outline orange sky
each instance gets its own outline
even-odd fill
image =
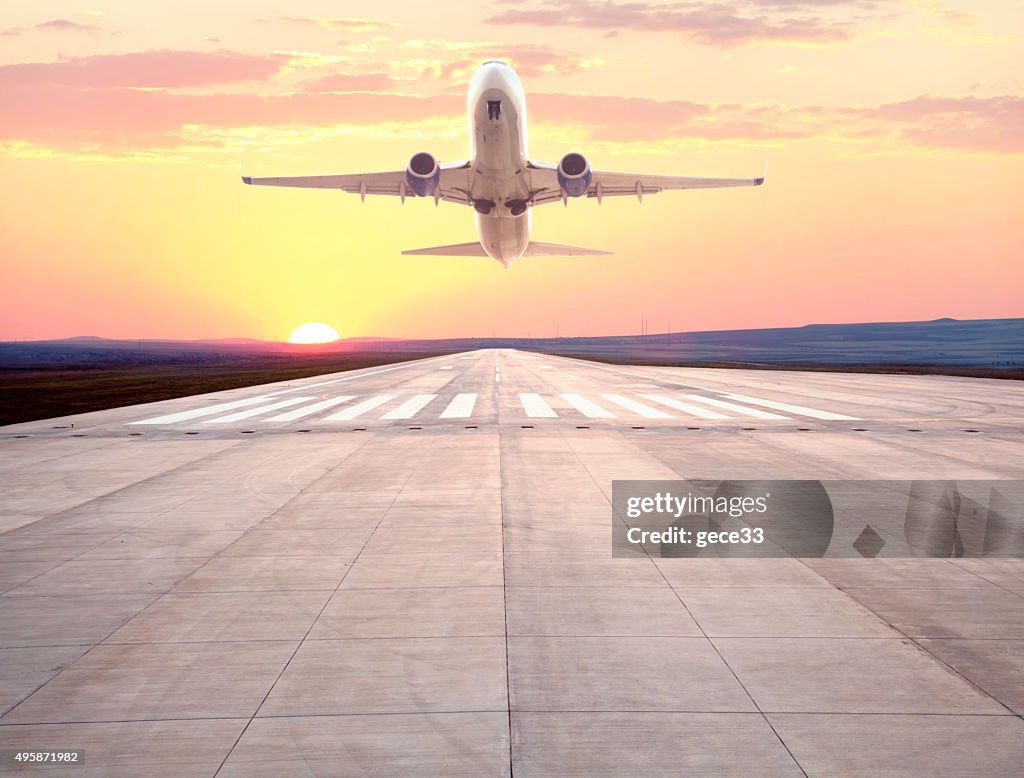
[[[1024,7],[1021,3],[930,0],[750,0],[744,3],[571,0],[444,4],[339,2],[44,2],[0,9],[0,232],[3,236],[0,340],[89,335],[134,338],[286,337],[299,322],[321,319],[348,336],[439,337],[635,333],[646,316],[650,331],[789,326],[825,322],[1024,316]],[[531,156],[553,162],[569,150],[585,153],[595,168],[701,175],[757,176],[770,152],[769,183],[760,189],[668,193],[646,198],[543,206],[534,210],[534,238],[613,250],[613,257],[524,259],[506,270],[490,259],[401,257],[401,249],[473,240],[473,212],[460,205],[383,198],[366,201],[338,192],[243,187],[238,178],[236,152],[254,176],[402,169],[411,154],[424,149],[449,162],[468,154],[464,93],[473,66],[491,56],[514,63],[528,93]]]

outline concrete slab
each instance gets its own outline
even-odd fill
[[[522,637],[510,636],[508,640],[511,702],[514,711],[673,711],[742,712],[756,710],[749,697],[711,644],[703,638],[649,637]]]
[[[702,634],[687,609],[669,586],[658,587],[620,587],[604,586],[508,587],[506,609],[509,636],[685,636],[694,637]]]
[[[593,712],[564,713],[512,713],[514,775],[519,776],[569,776],[581,778],[633,775],[654,776],[698,775],[703,776],[802,776],[802,772],[760,713],[707,713]]]
[[[317,640],[304,642],[260,709],[259,716],[329,715],[383,713],[425,713],[507,711],[505,640],[501,637]]]
[[[910,637],[958,637],[1024,639],[1024,599],[1014,592],[998,589],[993,590],[963,589],[907,589],[851,588],[846,590],[851,596]]]
[[[141,643],[285,640],[300,640],[305,636],[330,596],[329,591],[261,591],[240,593],[172,593],[162,597],[106,639],[105,644]]]
[[[746,588],[739,592],[729,587],[708,587],[704,588],[675,588],[703,632],[710,637],[822,637],[891,638],[901,636],[851,598],[834,589],[822,588],[791,589],[785,588]]]
[[[133,594],[158,594],[168,591],[191,574],[204,563],[206,558],[173,558],[69,561],[7,592],[4,597],[55,597],[63,595],[108,594],[114,595]]]
[[[72,770],[63,766],[53,770],[53,774],[81,776],[85,778],[136,778],[142,774],[150,778],[179,778],[183,776],[213,776],[235,743],[248,719],[205,719],[190,721],[124,721],[92,723],[46,724],[0,726],[0,749],[37,749],[42,742],[58,748],[73,746],[85,750],[85,762]],[[14,769],[5,764],[5,775],[39,775],[47,772],[36,764]]]
[[[415,586],[428,587],[501,586],[503,572],[500,552],[466,554],[454,553],[386,553],[372,554],[363,552],[356,560],[341,584],[341,589],[356,588],[381,588],[385,589]]]
[[[1017,714],[1024,716],[1024,640],[978,639],[922,639],[918,642],[924,649]]]
[[[0,647],[54,646],[59,645],[95,645],[153,602],[158,595],[94,595],[45,597],[0,597]]]
[[[333,595],[309,635],[309,639],[444,637],[505,636],[505,606],[503,589],[499,586],[486,587],[410,588],[388,589],[341,589]]]
[[[9,648],[0,649],[0,716],[5,713],[51,679],[59,672],[83,655],[90,646],[61,646],[55,647]]]
[[[509,775],[509,734],[507,712],[456,713],[282,717],[253,720],[219,774],[219,778],[276,778],[280,776],[362,776],[405,775],[472,778]]]
[[[871,715],[850,715],[838,714],[830,716],[771,713],[767,717],[795,758],[809,775],[877,776],[882,775],[918,776],[1006,776],[1019,775],[1024,759],[1024,722],[1014,717]]]
[[[996,715],[1008,713],[1005,708],[964,681],[907,639],[748,638],[716,638],[713,642],[761,710],[766,712],[983,714]]]
[[[338,586],[351,564],[350,558],[346,556],[315,556],[230,557],[222,556],[211,560],[178,585],[174,592],[245,592],[297,590],[333,590]]]
[[[296,641],[278,642],[246,642],[114,645],[97,646],[6,715],[3,724],[98,722],[249,717],[254,714],[295,649]]]

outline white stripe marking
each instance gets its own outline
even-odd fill
[[[266,421],[275,422],[284,422],[293,421],[320,411],[333,407],[349,400],[355,399],[355,396],[337,396],[314,404],[296,409],[270,418]]]
[[[555,369],[554,366],[548,365],[540,365],[539,364],[538,369]]]
[[[471,360],[477,358],[473,356],[461,356],[457,359],[464,360]]]
[[[471,416],[478,396],[476,393],[462,393],[456,395],[446,408],[440,415],[440,418],[467,418]]]
[[[453,365],[444,365],[439,367],[440,370],[449,370],[453,369]]]
[[[308,384],[282,390],[275,393],[282,394],[300,391],[306,391],[310,389],[340,382],[350,381],[369,376],[422,365],[437,361],[448,357],[446,356],[431,358],[407,362],[394,366],[370,371],[312,384]]]
[[[144,424],[169,424],[216,414],[237,408],[249,406],[265,402],[273,398],[273,394],[264,396],[252,397],[240,400],[203,407],[129,423],[133,425]]]
[[[272,411],[310,401],[315,399],[315,397],[295,397],[267,405],[241,411],[218,418],[207,420],[206,424],[214,424],[229,423],[242,420]]]
[[[411,419],[431,401],[438,395],[435,394],[418,394],[384,415],[381,418],[385,420],[398,419]]]
[[[697,395],[686,395],[687,399],[732,411],[739,414],[755,418],[766,419],[787,419],[787,417],[734,404],[715,399]]]
[[[602,394],[601,396],[625,408],[646,418],[661,418],[666,419],[673,418],[671,415],[659,410],[617,394]]]
[[[563,393],[560,396],[575,408],[589,418],[615,418],[614,414],[579,394]]]
[[[519,393],[518,396],[527,416],[534,417],[554,418],[558,416],[538,393]]]
[[[723,393],[723,396],[743,402],[821,419],[832,420],[859,420],[858,418],[802,406],[767,400],[740,394]]]
[[[732,417],[714,411],[702,408],[667,397],[660,395],[642,395],[647,399],[690,414],[697,417],[707,419],[728,419]]]
[[[387,394],[373,397],[357,404],[349,407],[339,412],[326,417],[327,420],[351,420],[387,402],[395,397],[395,395]]]

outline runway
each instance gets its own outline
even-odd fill
[[[53,768],[75,775],[747,775],[1017,775],[1024,760],[1024,564],[1019,559],[611,559],[611,483],[617,479],[1019,479],[1024,477],[1024,391],[1018,382],[944,377],[616,366],[503,350],[479,351],[0,428],[0,750],[85,748],[82,768]]]

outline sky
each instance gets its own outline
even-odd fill
[[[1024,316],[1024,4],[1013,0],[751,0],[729,4],[706,0],[526,0],[419,2],[38,1],[0,8],[0,232],[3,236],[0,341],[67,337],[284,339],[303,321],[326,321],[346,337],[580,336],[650,332],[801,326],[814,323]],[[515,66],[526,90],[531,158],[554,162],[571,150],[585,154],[595,169],[705,176],[757,176],[770,156],[767,184],[760,188],[681,192],[540,206],[533,213],[533,238],[612,250],[614,257],[523,258],[506,270],[488,258],[400,257],[403,249],[474,240],[473,213],[457,204],[353,196],[334,191],[244,187],[238,179],[238,154],[249,175],[298,175],[402,169],[418,150],[452,162],[468,157],[465,91],[474,67],[493,57]]]

